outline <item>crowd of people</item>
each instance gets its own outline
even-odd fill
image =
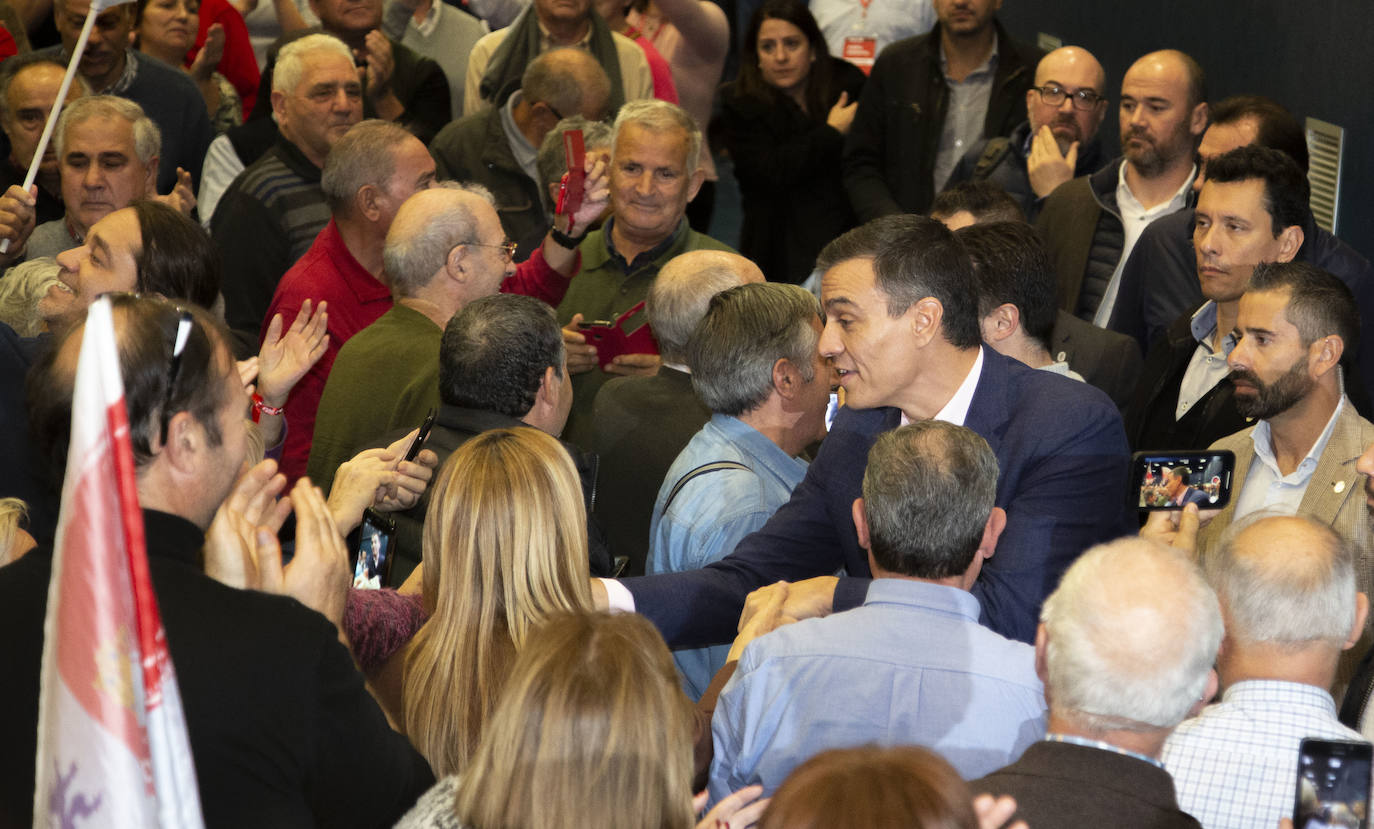
[[[1356,770],[1364,799],[1333,791],[1301,747],[1374,740],[1374,651],[1366,598],[1374,591],[1374,335],[1374,272],[1365,258],[1313,220],[1303,128],[1291,112],[1259,93],[1210,100],[1204,65],[1176,49],[1141,55],[1115,84],[1085,43],[1042,53],[999,23],[994,0],[846,0],[470,0],[148,0],[98,9],[65,100],[58,97],[90,0],[4,14],[26,52],[0,61],[0,388],[0,654],[0,826],[32,826],[35,810],[99,809],[98,777],[34,792],[48,585],[70,521],[59,522],[78,360],[91,306],[110,304],[152,579],[180,692],[206,826],[609,827],[1250,827],[1366,825],[1370,769]],[[729,175],[742,195],[737,251],[709,234]],[[1115,105],[1122,154],[1112,159],[1098,131]],[[1204,449],[1234,457],[1227,500],[1220,480]],[[1169,457],[1132,475],[1132,451]]]

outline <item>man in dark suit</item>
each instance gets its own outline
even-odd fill
[[[598,490],[594,515],[605,531],[613,556],[628,558],[626,575],[643,575],[650,541],[649,530],[656,495],[670,466],[689,441],[710,420],[711,412],[696,396],[686,364],[686,343],[716,293],[738,285],[765,280],[757,265],[744,257],[725,251],[701,250],[680,254],[665,265],[647,294],[646,311],[664,362],[654,376],[614,378],[601,388],[594,401],[592,450],[599,459]]]
[[[1191,503],[1201,506],[1209,500],[1207,494],[1197,488],[1190,486],[1187,482],[1192,473],[1191,468],[1184,466],[1178,466],[1170,469],[1165,472],[1163,483],[1165,493],[1171,503],[1177,506],[1184,506]]]
[[[1201,825],[1179,808],[1172,778],[1158,762],[1166,738],[1181,721],[1197,712],[1216,693],[1218,679],[1212,668],[1222,639],[1223,624],[1216,596],[1187,556],[1156,542],[1131,537],[1089,550],[1065,573],[1062,582],[1045,603],[1036,637],[1036,668],[1044,683],[1050,713],[1046,739],[1030,746],[1018,761],[970,784],[973,791],[1015,797],[1018,818],[1033,826],[1097,826],[1193,829]]]
[[[1064,570],[1088,546],[1123,533],[1127,451],[1118,413],[1105,395],[1090,386],[1029,368],[980,345],[976,297],[967,289],[973,276],[966,251],[943,225],[925,217],[902,215],[879,219],[836,239],[821,253],[822,296],[827,318],[819,349],[837,368],[847,399],[816,459],[788,503],[760,530],[746,538],[730,556],[701,570],[601,584],[614,607],[633,607],[653,619],[672,646],[688,646],[730,641],[747,592],[769,583],[824,576],[845,567],[849,579],[817,578],[789,589],[789,616],[855,607],[865,598],[870,569],[851,522],[852,502],[859,496],[866,455],[877,435],[907,420],[936,418],[969,427],[988,440],[1000,465],[996,504],[1009,515],[997,556],[987,562],[971,592],[981,601],[983,621],[1002,635],[1030,642],[1041,603]]]
[[[117,301],[114,317],[152,581],[180,691],[206,826],[390,826],[434,782],[423,758],[388,725],[338,638],[350,576],[344,544],[319,493],[303,480],[290,496],[297,523],[295,554],[276,590],[290,598],[227,585],[261,587],[250,561],[280,557],[280,550],[260,542],[252,551],[238,532],[283,521],[276,497],[285,483],[268,460],[234,483],[248,453],[247,396],[227,345],[228,333],[207,311],[182,311],[163,299],[137,298]],[[0,826],[31,824],[44,622],[53,557],[39,548],[0,570],[0,628],[6,633],[5,680],[0,685]],[[35,442],[57,470],[64,467],[80,325],[65,333],[34,369],[30,414]],[[182,331],[188,332],[178,359],[173,352]]]

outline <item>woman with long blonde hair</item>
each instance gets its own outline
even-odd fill
[[[468,766],[460,774],[441,779],[397,825],[397,829],[545,829],[691,829],[695,827],[742,829],[753,825],[768,802],[755,800],[762,788],[754,786],[726,798],[698,824],[693,814],[705,800],[691,796],[693,713],[665,644],[652,624],[637,614],[582,613],[552,616],[526,644],[515,661],[503,695]]]
[[[484,725],[497,704],[516,654],[529,643],[531,629],[555,613],[590,609],[586,523],[581,486],[571,458],[556,439],[534,428],[513,428],[483,432],[458,448],[439,472],[424,529],[422,578],[425,609],[432,614],[405,651],[401,709],[403,730],[439,776],[461,772],[477,746]]]

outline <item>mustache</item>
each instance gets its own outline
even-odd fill
[[[1239,381],[1243,382],[1256,388],[1263,388],[1263,384],[1256,374],[1249,370],[1243,369],[1230,371],[1229,378],[1233,384]]]

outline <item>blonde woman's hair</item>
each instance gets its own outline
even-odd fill
[[[637,614],[578,613],[551,618],[532,636],[516,660],[502,698],[459,785],[454,807],[462,825],[473,829],[562,829],[595,825],[601,829],[688,829],[694,825],[691,804],[692,748],[692,706],[683,693],[670,654],[654,626]]]
[[[0,565],[8,564],[13,558],[13,551],[14,543],[20,529],[20,522],[27,516],[27,508],[25,502],[17,498],[2,498],[0,502]]]
[[[586,520],[580,481],[569,455],[555,439],[536,429],[527,427],[486,431],[461,446],[444,465],[435,484],[423,535],[423,589],[425,604],[434,614],[412,641],[405,663],[403,683],[403,726],[409,737],[439,777],[460,771],[476,747],[483,726],[497,702],[514,656],[526,643],[531,628],[555,612],[590,609]]]

